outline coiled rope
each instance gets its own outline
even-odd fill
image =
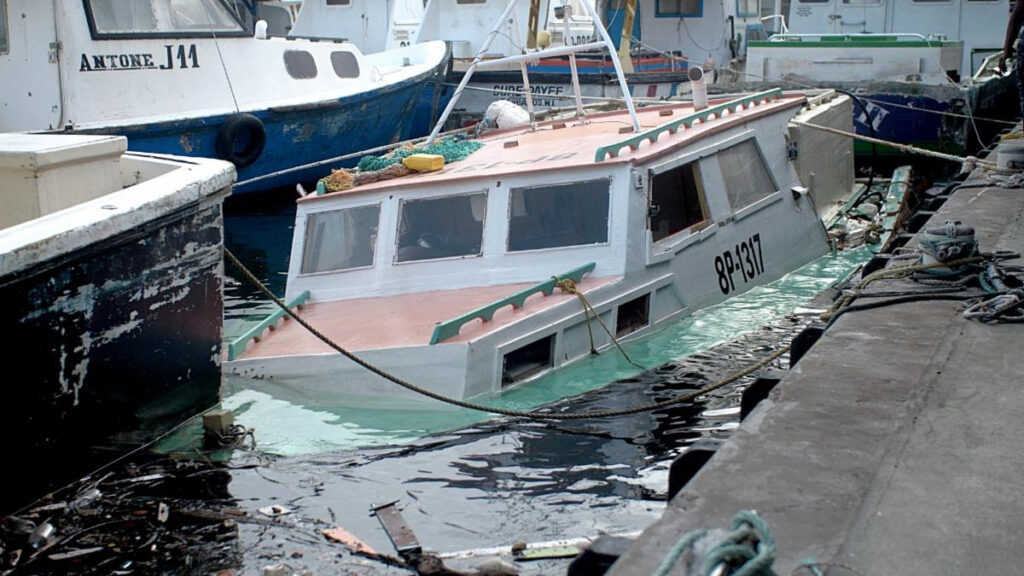
[[[651,576],[667,576],[682,556],[687,552],[690,566],[686,573],[702,576],[775,576],[772,566],[776,557],[776,547],[774,538],[766,523],[754,511],[744,510],[737,513],[732,520],[731,531],[723,534],[721,530],[713,531],[699,529],[683,534]],[[700,571],[692,570],[699,563]],[[703,549],[703,561],[698,557]]]
[[[791,347],[786,345],[744,369],[718,382],[672,399],[664,401],[621,410],[564,414],[511,410],[488,406],[444,396],[409,382],[363,360],[334,342],[292,311],[282,300],[275,295],[239,261],[235,255],[225,247],[225,255],[242,273],[246,279],[284,311],[290,317],[316,337],[336,351],[365,369],[412,392],[458,407],[506,416],[539,420],[579,420],[625,416],[656,410],[691,401],[698,397],[728,385],[758,370],[784,355]]]

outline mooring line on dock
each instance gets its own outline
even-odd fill
[[[827,132],[857,140],[888,146],[908,153],[922,155],[958,163],[966,168],[973,164],[988,170],[1009,173],[1018,171],[998,167],[995,162],[971,156],[963,157],[920,148],[908,145],[862,135],[825,126],[818,125],[795,120],[791,120],[792,124]]]
[[[499,415],[536,420],[555,420],[562,421],[617,417],[652,411],[691,401],[701,396],[723,387],[753,373],[786,354],[790,349],[790,345],[785,345],[746,368],[718,382],[669,400],[620,410],[610,411],[558,414],[528,411],[509,410],[461,400],[436,393],[400,378],[360,358],[332,340],[295,313],[245,266],[226,246],[224,251],[227,258],[239,269],[249,282],[279,307],[291,318],[317,338],[345,357],[367,370],[410,391],[453,406]]]

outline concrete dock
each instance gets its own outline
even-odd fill
[[[822,563],[821,574],[935,576],[973,573],[1024,574],[1020,551],[1024,536],[1024,324],[984,323],[963,317],[964,302],[929,299],[843,314],[690,482],[670,502],[662,518],[646,530],[606,574],[617,576],[651,576],[681,536],[697,528],[727,528],[738,510],[755,510],[767,523],[777,542],[776,574],[813,573],[799,565],[809,559]],[[987,173],[977,169],[930,220],[927,226],[958,220],[974,228],[980,251],[1024,251],[1024,189],[990,186]],[[682,559],[669,573],[686,574]],[[918,247],[916,237],[906,247]],[[1007,264],[1024,264],[1020,258]]]

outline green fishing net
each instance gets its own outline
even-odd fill
[[[443,156],[446,164],[462,160],[483,146],[481,142],[469,140],[458,140],[454,138],[445,138],[423,148],[398,149],[385,156],[366,156],[360,160],[357,167],[360,172],[368,172],[381,170],[390,166],[413,154],[430,154]]]

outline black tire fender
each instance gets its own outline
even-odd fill
[[[238,168],[243,168],[252,164],[261,156],[266,144],[266,133],[264,125],[260,119],[251,114],[242,113],[229,116],[221,126],[216,136],[215,146],[218,157],[231,162]],[[240,148],[240,141],[246,143]]]

